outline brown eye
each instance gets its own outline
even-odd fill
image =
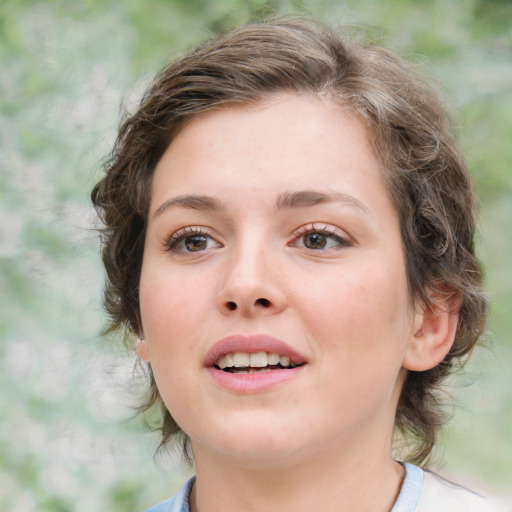
[[[208,240],[206,236],[202,235],[195,235],[184,238],[184,242],[185,248],[190,252],[202,251],[202,250],[206,249],[208,244]]]
[[[301,228],[296,239],[289,245],[317,252],[331,251],[351,246],[352,244],[350,240],[337,234],[335,231],[336,228],[332,228],[328,226],[318,229],[311,225],[311,227],[306,226]]]
[[[326,247],[327,243],[327,235],[320,233],[307,233],[303,238],[304,246],[309,249],[322,249]]]
[[[198,253],[223,246],[207,233],[202,231],[202,228],[188,227],[178,231],[172,235],[170,239],[167,243],[168,250],[175,253],[187,254],[188,253]]]

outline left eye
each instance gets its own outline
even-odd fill
[[[319,251],[322,250],[330,249],[342,246],[349,246],[350,244],[347,240],[339,236],[334,233],[322,230],[309,230],[296,239],[296,241],[291,245],[298,247],[303,247],[307,249]]]

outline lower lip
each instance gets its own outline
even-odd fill
[[[259,372],[243,374],[226,372],[213,367],[205,368],[207,370],[218,385],[227,390],[238,393],[252,393],[263,392],[268,390],[295,377],[304,369],[305,365],[299,367],[283,370],[273,370],[265,372]]]

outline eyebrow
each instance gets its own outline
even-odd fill
[[[281,194],[276,201],[277,210],[311,207],[319,204],[336,202],[357,208],[368,214],[370,213],[369,210],[365,204],[351,195],[339,192],[321,192],[310,190],[305,190],[294,192]]]
[[[302,190],[304,191],[288,192],[284,193],[279,196],[276,201],[276,206],[277,210],[305,208],[314,206],[319,204],[336,202],[357,208],[366,213],[370,213],[365,204],[356,198],[348,194],[337,192],[321,192],[310,190]],[[187,208],[200,211],[217,212],[224,209],[223,204],[216,199],[209,196],[199,195],[184,195],[166,200],[158,207],[153,216],[156,217],[162,214],[166,210],[170,208],[177,207]]]
[[[217,200],[209,196],[197,195],[183,195],[168,199],[158,207],[153,216],[155,217],[161,214],[166,210],[173,207],[181,207],[196,210],[213,212],[222,210],[222,204]]]

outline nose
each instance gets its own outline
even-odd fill
[[[274,315],[284,310],[287,304],[286,295],[281,285],[282,277],[278,275],[277,262],[270,251],[252,246],[241,250],[226,262],[227,268],[220,291],[216,299],[217,307],[220,312],[225,315],[238,314],[247,317],[262,315]]]

